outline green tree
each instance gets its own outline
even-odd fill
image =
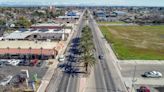
[[[17,22],[16,25],[19,27],[29,28],[32,24],[28,19],[24,17],[20,17]]]
[[[79,46],[81,54],[81,59],[80,59],[84,64],[84,66],[87,73],[88,71],[88,67],[93,67],[96,63],[93,52],[94,49],[93,38],[91,30],[88,26],[87,26],[83,28],[82,31],[82,37],[80,39],[80,45]]]
[[[0,25],[5,25],[5,20],[0,19]]]

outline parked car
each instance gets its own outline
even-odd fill
[[[145,86],[140,86],[140,87],[137,92],[150,92],[150,91],[149,87]]]
[[[30,64],[30,62],[25,60],[21,60],[18,65],[21,66],[29,66]]]
[[[4,86],[8,84],[9,82],[10,84],[10,82],[13,77],[13,76],[10,75],[8,76],[2,80],[0,81],[0,85]]]
[[[19,64],[20,60],[12,60],[11,65],[16,66]]]
[[[35,59],[30,62],[30,66],[35,66],[37,64],[38,60],[39,59]]]
[[[63,62],[65,59],[64,55],[60,55],[62,56],[59,56],[58,60],[60,61],[58,62]]]
[[[142,75],[145,77],[156,78],[162,77],[162,73],[161,73],[157,71],[151,71],[150,72],[146,72]]]
[[[0,61],[0,67],[2,67],[6,65],[6,62],[4,61]]]
[[[41,61],[36,64],[37,67],[41,67],[43,65],[44,61]]]
[[[7,65],[17,66],[19,64],[20,60],[10,59],[12,60],[8,60],[7,63]]]

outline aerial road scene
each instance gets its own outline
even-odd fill
[[[164,92],[164,1],[160,0],[100,0],[38,0],[0,0],[0,92]]]

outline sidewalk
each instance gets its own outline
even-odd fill
[[[164,60],[119,60],[117,61],[121,64],[164,64]]]
[[[154,85],[163,86],[164,84],[164,78],[157,79],[153,79],[149,80],[151,79],[141,78],[136,78],[136,82],[135,80],[134,85],[142,85],[146,84],[147,85]],[[135,92],[136,92],[134,87],[133,89],[132,86],[132,78],[128,77],[124,77],[126,78],[123,78],[125,82],[126,88],[127,86],[129,88],[129,92],[132,92],[130,91]]]

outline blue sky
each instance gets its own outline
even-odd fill
[[[28,4],[26,5],[33,4],[48,5],[54,5],[52,4],[59,5],[116,5],[121,6],[119,5],[128,6],[164,6],[164,0],[0,0],[0,4],[11,4],[9,5],[16,4],[24,5]]]

